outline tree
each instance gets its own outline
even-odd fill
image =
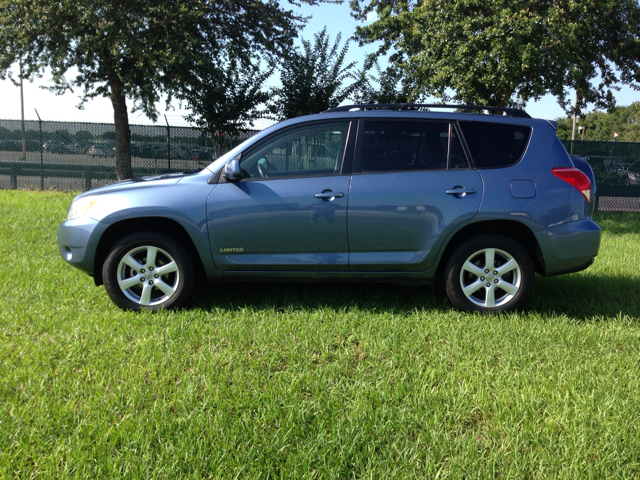
[[[75,142],[76,142],[82,145],[86,144],[91,142],[93,138],[93,134],[89,131],[85,130],[81,130],[77,132],[76,132],[74,138],[75,136]]]
[[[46,136],[50,139],[50,141],[67,144],[71,142],[72,137],[70,133],[66,130],[59,129]]]
[[[191,122],[204,129],[218,147],[226,143],[243,131],[252,126],[254,121],[266,115],[265,104],[269,98],[269,94],[262,90],[263,84],[271,74],[270,69],[262,73],[258,65],[249,64],[241,68],[235,59],[230,59],[226,67],[208,64],[199,65],[194,72],[193,79],[181,89],[178,98],[185,101],[193,112],[185,118]],[[220,154],[222,150],[218,149],[216,154]]]
[[[608,141],[612,141],[614,132],[619,134],[615,141],[628,142],[640,142],[640,102],[636,102],[626,107],[620,106],[613,108],[610,112],[594,111],[586,114],[579,117],[578,125],[585,128],[584,140]],[[558,118],[558,137],[563,140],[567,140],[571,139],[572,122],[572,117]]]
[[[97,138],[98,138],[106,140],[116,140],[116,135],[114,131],[107,131],[97,135],[96,139]]]
[[[272,89],[273,104],[269,109],[280,119],[286,119],[308,114],[318,113],[337,106],[352,95],[358,86],[356,81],[344,87],[344,82],[349,79],[357,79],[352,70],[355,66],[355,61],[344,66],[345,56],[348,50],[348,41],[340,48],[341,34],[337,35],[336,41],[330,46],[330,40],[325,27],[322,31],[314,35],[314,42],[302,39],[302,49],[298,48],[291,53],[283,60],[280,73],[282,87]]]
[[[299,27],[304,19],[272,0],[90,0],[0,0],[0,78],[11,77],[11,66],[21,60],[24,66],[23,77],[42,75],[45,67],[51,68],[54,91],[59,93],[76,88],[83,90],[82,101],[98,96],[110,97],[113,106],[116,137],[116,170],[118,179],[131,178],[131,162],[127,99],[133,100],[133,110],[140,110],[153,119],[157,118],[156,103],[165,94],[169,102],[182,86],[187,85],[195,67],[208,63],[220,66],[218,59],[236,59],[241,65],[248,65],[255,56],[270,57],[283,55],[291,45]],[[64,77],[73,66],[78,72],[70,81]],[[298,0],[312,5],[323,0]]]
[[[364,66],[359,75],[359,80],[357,89],[353,94],[353,99],[356,104],[365,104],[406,103],[419,101],[419,97],[414,97],[403,82],[403,76],[401,70],[391,65],[382,71],[377,59],[370,58],[366,61]],[[377,76],[370,74],[371,68],[375,68]]]
[[[576,89],[579,97],[578,111],[590,103],[607,109],[614,105],[613,91],[620,82],[640,89],[640,7],[637,0],[500,0],[489,2],[477,0],[350,0],[355,18],[363,20],[372,12],[376,12],[379,18],[368,25],[357,27],[356,36],[361,44],[382,41],[377,55],[389,53],[391,64],[401,69],[414,95],[423,93],[465,103],[495,106],[521,106],[548,93],[553,94],[567,112],[572,110],[573,96],[568,89]]]

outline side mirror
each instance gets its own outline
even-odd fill
[[[233,158],[226,163],[224,169],[224,174],[227,179],[231,181],[235,181],[240,180],[241,176],[239,158]]]

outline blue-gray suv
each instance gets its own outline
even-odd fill
[[[599,251],[601,229],[592,219],[595,184],[592,170],[584,159],[569,156],[556,134],[554,122],[530,118],[522,109],[408,104],[343,106],[322,113],[283,121],[259,133],[200,171],[124,181],[77,195],[58,231],[59,252],[66,261],[92,276],[97,285],[103,284],[114,303],[123,309],[158,309],[182,306],[190,296],[198,278],[212,281],[289,279],[331,281],[353,280],[443,285],[452,304],[459,309],[486,312],[504,311],[522,307],[531,295],[536,274],[552,276],[586,269]]]

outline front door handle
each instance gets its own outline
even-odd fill
[[[475,190],[468,188],[467,188],[460,186],[456,186],[452,189],[448,190],[445,191],[446,194],[453,195],[459,198],[463,197],[467,194],[471,194],[475,193]]]
[[[326,190],[321,193],[318,193],[314,194],[315,198],[326,199],[330,199],[344,197],[344,193],[338,192],[334,192],[330,190]]]

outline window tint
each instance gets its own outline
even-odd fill
[[[460,126],[476,168],[488,168],[505,167],[516,164],[522,157],[527,146],[531,133],[531,127],[525,126],[479,122],[459,122]]]
[[[336,174],[340,173],[349,126],[349,121],[318,125],[316,124],[294,129],[270,139],[242,158],[240,163],[243,178],[266,178],[302,175],[317,175]]]
[[[446,169],[448,161],[449,141],[449,122],[397,121],[383,120],[385,121],[366,121],[364,126],[363,143],[361,152],[361,172],[435,170]],[[465,158],[463,154],[458,163],[462,165]],[[458,153],[462,154],[462,148],[458,146]]]

